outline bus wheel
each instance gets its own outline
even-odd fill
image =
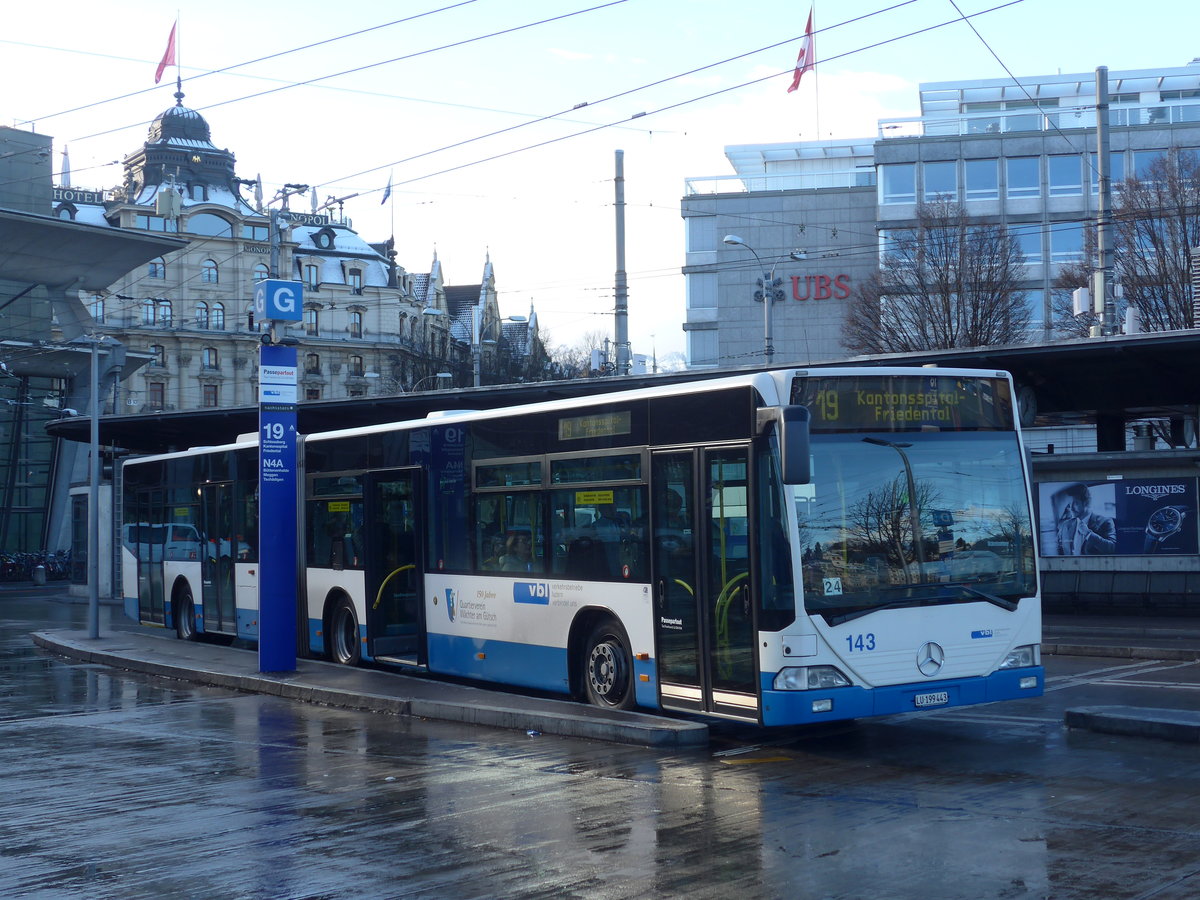
[[[196,640],[196,634],[194,600],[189,586],[184,584],[179,591],[175,604],[175,622],[178,639],[187,641]]]
[[[361,660],[361,646],[358,621],[349,599],[343,598],[335,603],[329,615],[329,650],[332,660],[344,665],[357,666]]]
[[[584,684],[587,700],[593,705],[604,708],[617,709],[632,709],[634,705],[634,688],[632,659],[628,640],[622,627],[612,619],[605,619],[594,626],[587,640],[584,659]]]

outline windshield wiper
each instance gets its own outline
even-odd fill
[[[826,617],[827,623],[831,626],[839,625],[881,610],[894,609],[925,605],[926,599],[911,597],[883,604],[865,607]]]
[[[947,583],[941,586],[950,587],[954,587],[960,590],[985,600],[990,603],[1008,611],[1016,611],[1019,607],[1019,602],[1005,598],[966,584],[960,583]]]
[[[932,605],[945,598],[936,593],[910,596],[885,603],[852,610],[826,617],[826,622],[831,626],[839,625],[881,610]],[[1016,611],[1019,607],[1019,603],[963,583],[931,583],[924,585],[901,585],[893,588],[915,592],[921,587],[934,588],[938,590],[949,588],[953,588],[972,596],[977,597],[1009,611]]]

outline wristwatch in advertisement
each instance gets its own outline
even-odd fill
[[[1149,553],[1157,552],[1163,543],[1181,530],[1186,511],[1184,507],[1172,506],[1164,506],[1152,512],[1147,522],[1144,547],[1144,552]]]

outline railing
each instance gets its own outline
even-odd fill
[[[875,172],[872,166],[848,171],[805,173],[799,172],[697,177],[685,179],[685,196],[693,196],[726,193],[740,193],[795,190],[831,189],[853,187],[873,187],[876,182]]]
[[[879,139],[978,134],[1001,134],[1076,129],[1093,129],[1097,125],[1095,106],[1076,107],[967,113],[956,116],[911,117],[879,120]],[[1110,108],[1110,127],[1158,127],[1167,125],[1200,123],[1200,101],[1171,101],[1141,106],[1123,106]]]

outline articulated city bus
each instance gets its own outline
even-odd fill
[[[307,435],[300,440],[298,652],[347,664],[390,665],[569,694],[602,707],[681,711],[768,725],[797,724],[1037,696],[1043,690],[1038,583],[1027,466],[1007,372],[925,368],[810,368],[750,374]],[[123,466],[125,610],[139,622],[175,628],[183,639],[207,632],[257,639],[259,510],[257,440],[129,460]],[[196,552],[164,552],[149,541],[167,532],[195,536]]]

